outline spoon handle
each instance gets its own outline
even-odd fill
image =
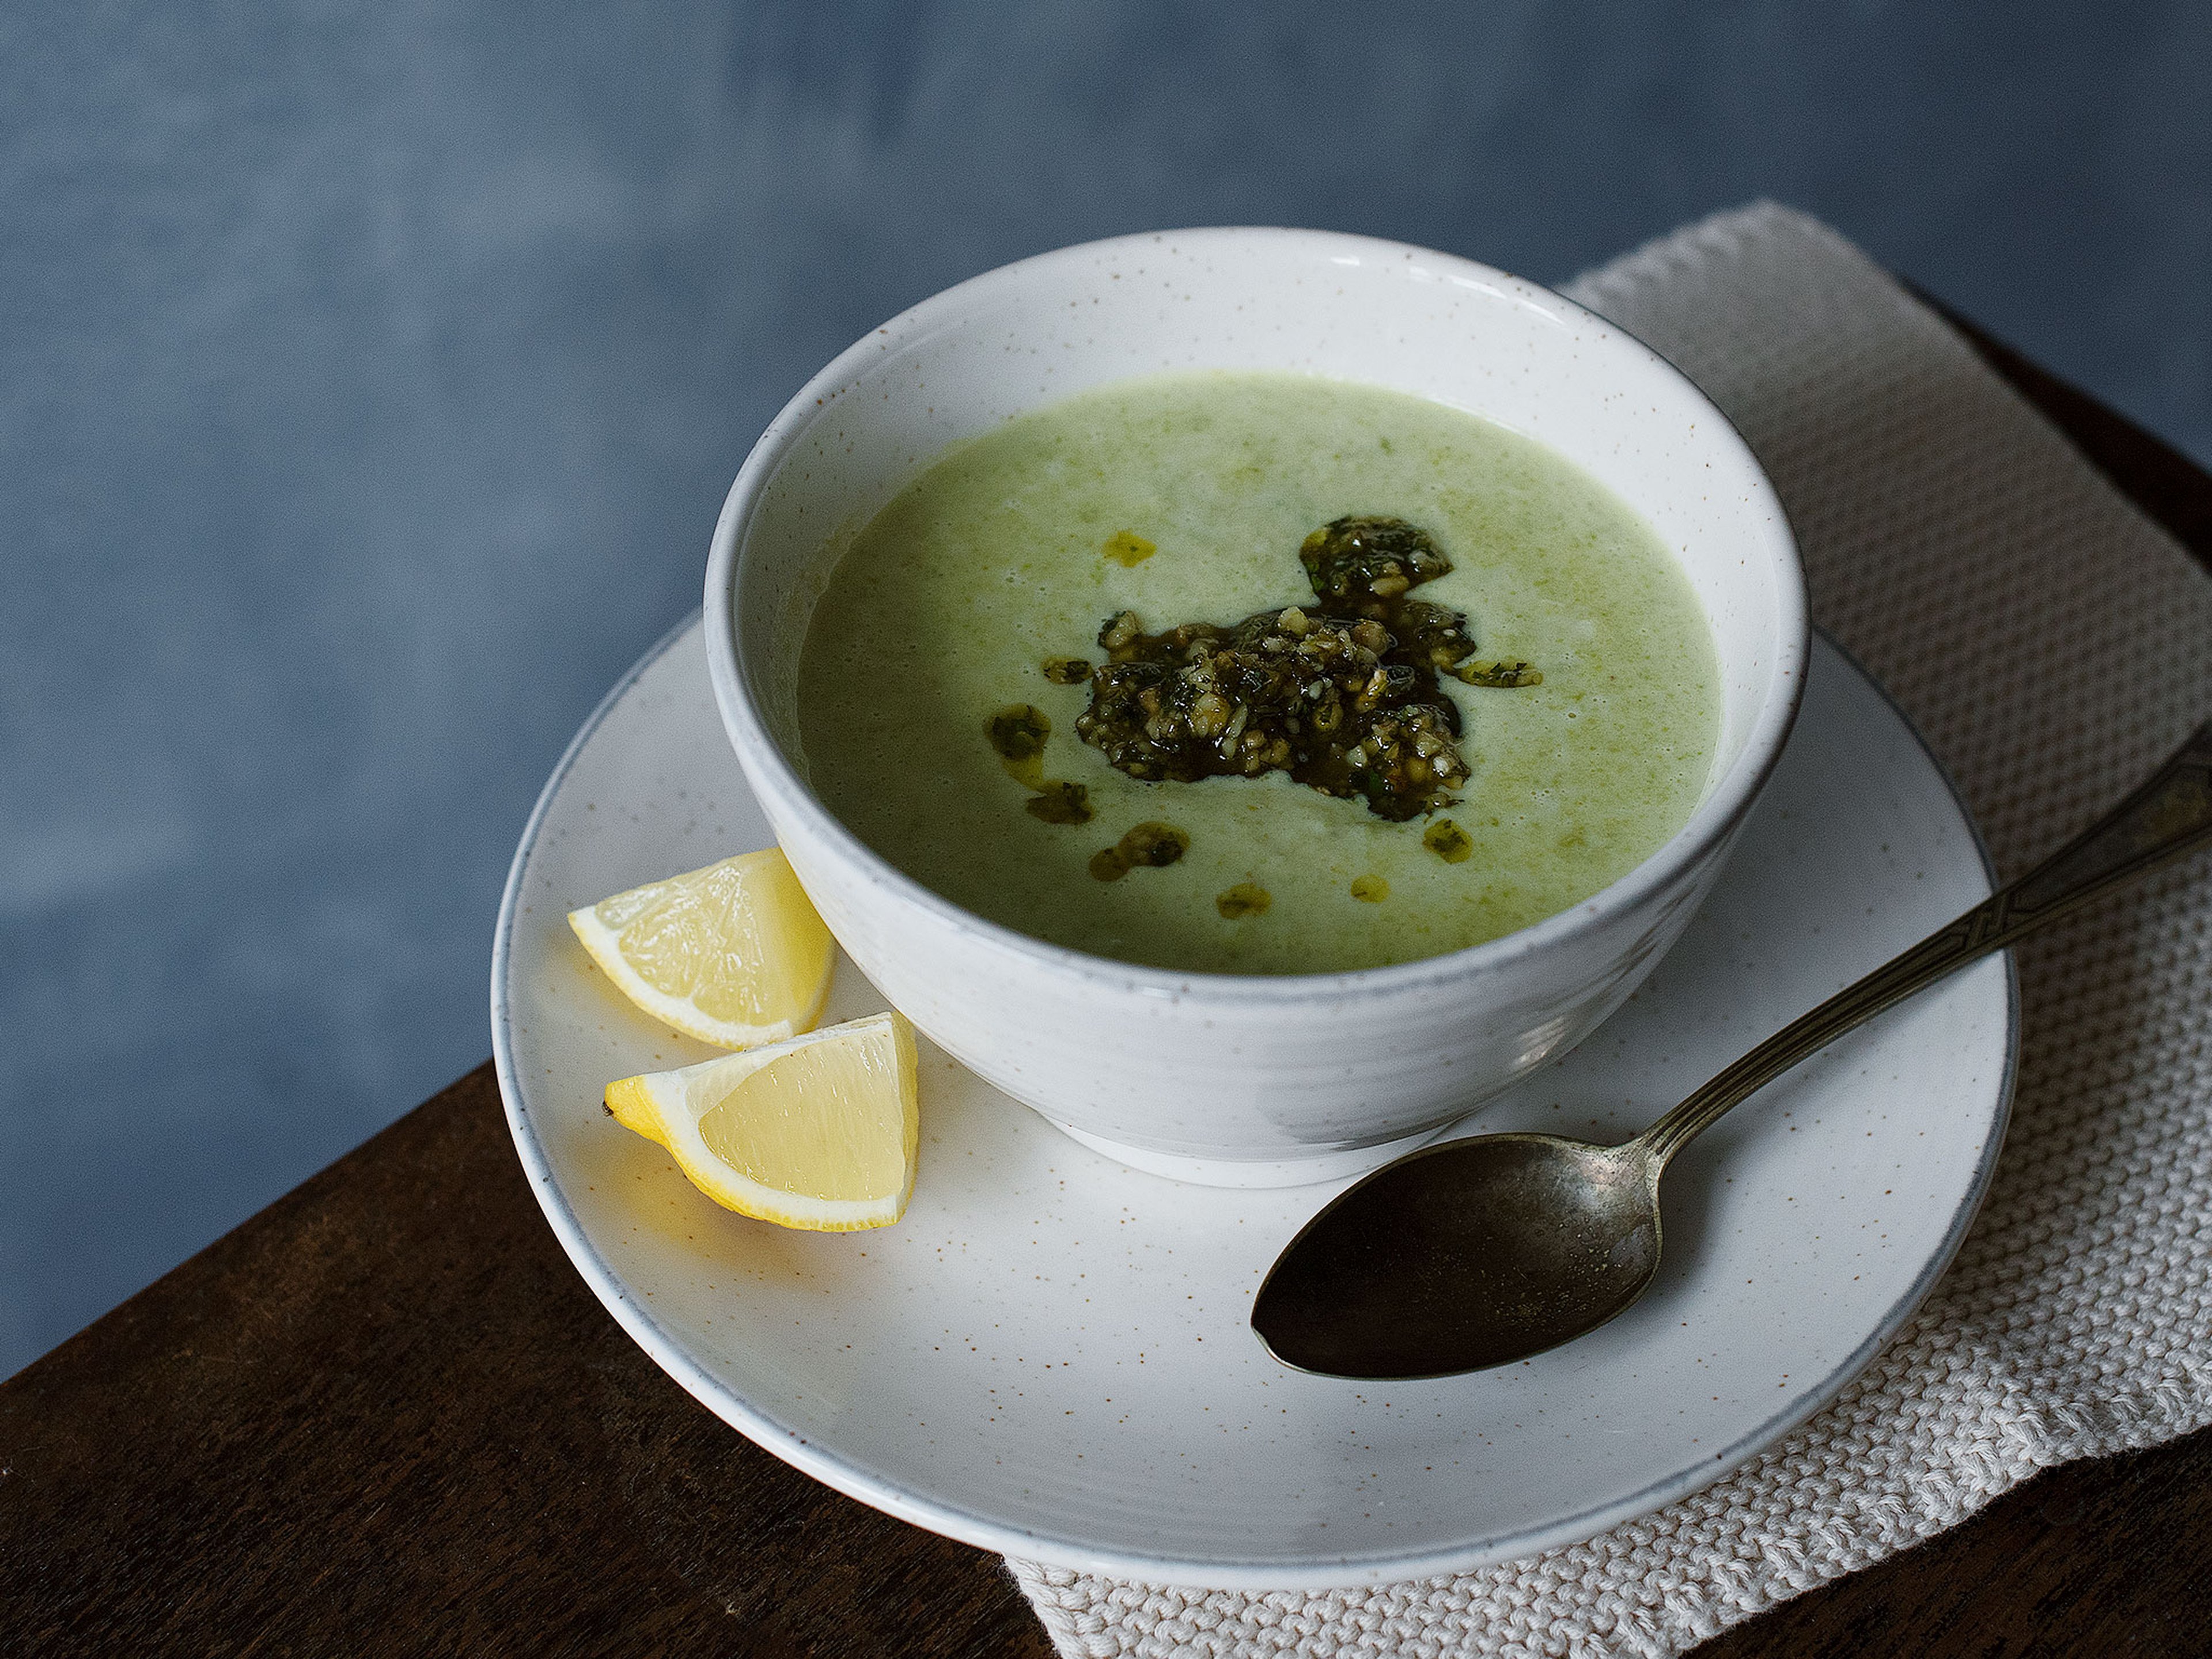
[[[2212,843],[2212,721],[2200,726],[2153,776],[2094,824],[2032,870],[1951,923],[1796,1020],[1744,1054],[1655,1123],[1638,1139],[1659,1166],[1750,1094],[1845,1033],[1923,988],[2157,868]]]

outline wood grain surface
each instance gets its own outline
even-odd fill
[[[571,1268],[528,1192],[486,1064],[0,1388],[0,1652],[37,1655],[807,1656],[1047,1656],[1049,1645],[997,1559],[879,1515],[802,1476],[721,1424],[655,1367],[615,1325]]]
[[[1049,1646],[996,1559],[884,1517],[802,1476],[720,1424],[649,1363],[585,1290],[546,1228],[515,1162],[489,1066],[480,1068],[0,1387],[0,1653],[13,1655],[818,1656],[822,1659],[1048,1655]],[[1939,1659],[2179,1658],[2212,1651],[2212,1430],[2147,1453],[2047,1471],[1941,1538],[1789,1603],[1698,1650],[1698,1659],[1814,1659],[1891,1653]],[[2185,458],[1954,316],[1962,332],[2152,516],[2212,562],[2212,481]]]

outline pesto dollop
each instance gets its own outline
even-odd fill
[[[1440,672],[1478,685],[1536,685],[1542,677],[1528,665],[1477,662],[1464,613],[1407,597],[1413,588],[1449,573],[1453,567],[1426,532],[1399,518],[1348,515],[1311,532],[1298,550],[1316,598],[1311,604],[1255,613],[1229,627],[1193,622],[1148,635],[1133,611],[1109,618],[1097,636],[1109,659],[1091,674],[1091,704],[1076,720],[1076,733],[1133,779],[1188,782],[1211,776],[1255,777],[1274,770],[1331,797],[1363,799],[1373,814],[1397,823],[1455,803],[1469,769],[1459,750],[1460,712],[1437,680]]]

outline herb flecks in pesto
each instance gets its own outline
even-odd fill
[[[1089,873],[1102,882],[1116,881],[1135,867],[1164,867],[1176,862],[1189,849],[1189,836],[1177,828],[1163,823],[1150,821],[1132,827],[1115,847],[1099,850],[1088,862]]]
[[[1452,566],[1425,532],[1401,519],[1357,515],[1339,520],[1309,534],[1298,551],[1313,587],[1325,605],[1334,604],[1363,615],[1387,620],[1388,608],[1413,587],[1449,573]]]
[[[1264,888],[1249,881],[1237,884],[1216,896],[1215,904],[1218,914],[1226,920],[1237,921],[1266,912],[1272,905],[1272,896]]]
[[[1025,787],[1034,790],[1043,789],[1042,754],[1052,727],[1049,719],[1042,711],[1029,704],[1013,704],[1002,708],[987,720],[984,732],[993,749],[1000,757],[1006,771]]]
[[[1056,685],[1069,686],[1081,684],[1090,678],[1091,664],[1087,659],[1080,657],[1052,656],[1045,658],[1042,665],[1042,672],[1047,680]]]
[[[1105,556],[1125,568],[1132,568],[1152,556],[1158,550],[1154,543],[1127,530],[1123,530],[1109,538],[1103,549]]]
[[[986,735],[994,750],[1005,760],[1017,762],[1040,757],[1051,732],[1051,721],[1042,711],[1030,704],[1012,704],[1001,708],[991,716],[986,725]]]
[[[1080,783],[1054,781],[1043,782],[1024,807],[1030,814],[1050,824],[1078,825],[1090,822],[1095,813],[1089,802],[1087,787]]]
[[[984,732],[993,749],[999,754],[1008,773],[1034,793],[1024,807],[1034,817],[1053,824],[1080,824],[1089,822],[1093,815],[1085,785],[1043,778],[1043,752],[1052,728],[1048,716],[1030,704],[1014,704],[1003,707],[987,720]]]
[[[1423,844],[1446,863],[1455,864],[1466,860],[1472,854],[1474,846],[1470,836],[1450,819],[1443,817],[1431,824],[1423,836]]]
[[[1470,661],[1456,665],[1450,672],[1455,678],[1470,685],[1494,689],[1520,689],[1542,684],[1543,674],[1530,664],[1523,661]]]
[[[1257,776],[1277,769],[1328,796],[1364,799],[1372,813],[1397,823],[1449,805],[1469,773],[1458,748],[1460,714],[1437,683],[1438,672],[1456,673],[1475,648],[1463,613],[1406,597],[1412,588],[1450,571],[1450,563],[1425,532],[1400,519],[1342,518],[1309,535],[1298,552],[1317,599],[1315,605],[1256,613],[1230,627],[1193,623],[1148,635],[1133,611],[1109,618],[1097,636],[1109,660],[1092,674],[1091,705],[1077,720],[1076,733],[1133,779],[1188,782],[1209,776]],[[1517,663],[1532,678],[1484,684],[1534,684],[1540,677]]]

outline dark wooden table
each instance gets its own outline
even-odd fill
[[[644,1358],[585,1290],[545,1226],[515,1163],[487,1064],[0,1387],[0,1653],[32,1655],[821,1656],[1048,1655],[1048,1644],[997,1559],[881,1516],[810,1480],[722,1425]],[[1790,1602],[1700,1650],[1702,1659],[1814,1659],[1820,1656],[2203,1656],[2212,1644],[2212,1431],[2151,1452],[2046,1472],[1940,1539]],[[1961,323],[1978,349],[2150,514],[2212,562],[2212,477],[2118,416]]]

